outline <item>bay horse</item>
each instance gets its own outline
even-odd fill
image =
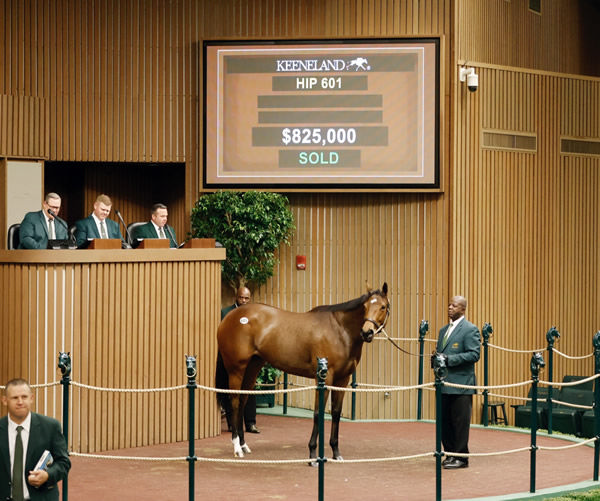
[[[385,282],[380,290],[370,290],[360,297],[341,304],[318,306],[306,313],[296,313],[257,303],[246,304],[231,311],[218,326],[217,336],[219,353],[217,362],[216,387],[237,390],[253,390],[258,372],[266,362],[285,372],[299,376],[316,379],[317,358],[327,358],[328,370],[326,380],[328,386],[346,387],[360,360],[364,342],[371,342],[374,335],[383,328],[389,316],[388,286]],[[248,395],[218,393],[219,401],[226,412],[231,425],[234,456],[242,457],[251,451],[244,439],[243,411]],[[345,391],[332,391],[330,444],[334,459],[342,459],[338,445],[339,424]],[[315,398],[314,423],[308,446],[311,461],[315,459],[318,434],[318,392]],[[328,390],[325,395],[325,403],[328,397]]]

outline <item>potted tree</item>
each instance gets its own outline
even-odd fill
[[[193,205],[191,217],[192,237],[205,238],[214,238],[227,249],[226,259],[222,262],[222,279],[234,292],[241,286],[261,287],[272,277],[278,260],[275,253],[282,243],[289,244],[295,227],[293,216],[287,197],[277,193],[253,191],[242,192],[236,191],[220,191],[204,195]],[[257,379],[257,388],[272,389],[281,372],[268,364],[262,368]],[[271,408],[274,404],[274,394],[266,394],[265,399]],[[257,395],[257,405],[261,400],[262,395]]]

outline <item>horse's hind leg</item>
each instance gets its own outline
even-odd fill
[[[244,457],[244,452],[251,453],[249,447],[245,444],[243,426],[243,408],[246,399],[246,395],[235,394],[231,394],[231,404],[232,410],[231,414],[232,434],[232,441],[234,449],[234,456],[239,457]],[[240,379],[230,375],[230,389],[240,389],[241,383]]]
[[[332,391],[332,420],[330,438],[330,445],[332,449],[334,460],[342,460],[343,458],[340,454],[338,437],[342,406],[345,392],[339,391]],[[346,380],[342,381],[334,386],[346,387],[349,379],[348,377]]]
[[[317,457],[316,452],[318,435],[319,433],[318,423],[319,403],[319,394],[317,390],[315,398],[315,412],[313,418],[313,427],[311,435],[308,446],[309,448],[309,465],[313,466],[317,466],[317,462],[315,460]],[[327,402],[329,390],[325,390],[324,398],[324,402]]]

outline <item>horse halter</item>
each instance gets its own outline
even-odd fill
[[[373,334],[373,336],[374,336],[380,333],[384,328],[386,324],[390,314],[389,311],[389,302],[386,306],[386,315],[382,323],[380,325],[376,320],[369,318],[365,318],[364,321],[372,323],[376,330]]]

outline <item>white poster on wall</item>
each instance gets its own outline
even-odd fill
[[[16,223],[20,223],[27,212],[36,211],[41,210],[41,205],[43,197],[43,161],[8,160],[6,172],[7,192],[7,227]]]

